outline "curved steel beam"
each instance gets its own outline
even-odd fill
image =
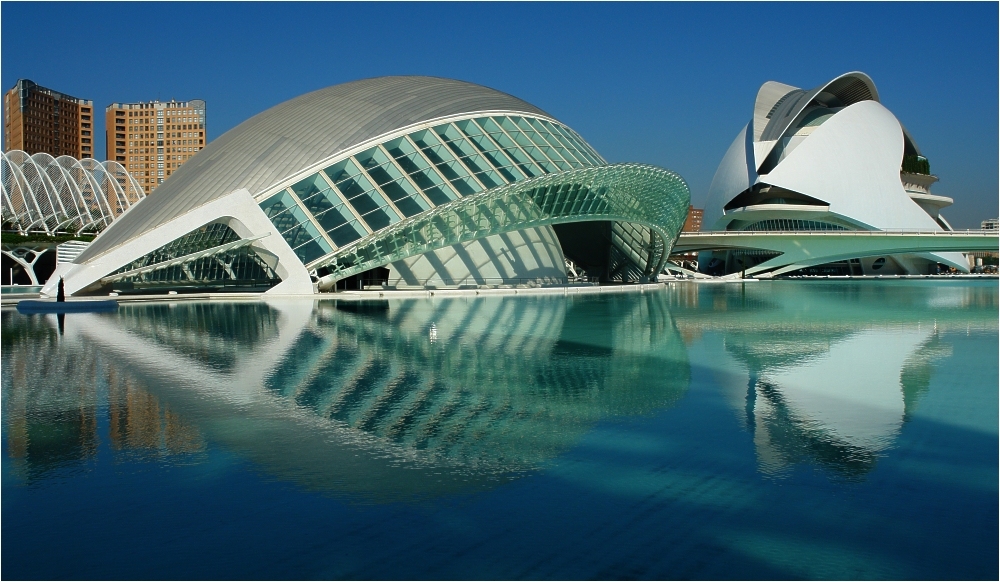
[[[674,172],[653,166],[638,164],[618,164],[574,169],[512,183],[442,205],[384,228],[307,265],[308,269],[323,269],[329,272],[320,279],[319,290],[329,290],[338,280],[400,260],[449,246],[527,228],[585,221],[608,221],[628,223],[649,229],[649,237],[641,242],[632,239],[629,254],[645,263],[642,267],[645,276],[657,276],[681,229],[690,203],[690,192],[684,180]]]

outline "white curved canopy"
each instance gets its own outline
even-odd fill
[[[78,258],[81,262],[104,252],[155,226],[238,189],[246,189],[253,195],[305,169],[352,147],[401,128],[443,117],[480,111],[503,111],[548,116],[544,111],[511,95],[472,83],[440,78],[415,76],[399,76],[368,79],[337,85],[309,93],[277,105],[251,118],[214,140],[173,174],[139,209],[107,231]]]
[[[0,186],[2,190],[2,221],[22,233],[39,232],[50,234],[67,230],[101,232],[116,218],[146,196],[144,191],[120,164],[112,161],[102,162],[91,159],[78,160],[69,156],[54,158],[46,153],[29,154],[19,150],[0,152]]]

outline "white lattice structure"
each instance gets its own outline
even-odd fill
[[[15,230],[23,234],[31,232],[53,234],[59,231],[99,232],[145,196],[143,189],[121,164],[113,161],[100,162],[90,158],[78,160],[69,156],[54,158],[45,152],[29,155],[23,151],[0,152],[0,186],[2,190],[2,221],[5,229]]]

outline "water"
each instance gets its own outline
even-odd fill
[[[267,302],[130,304],[115,314],[68,314],[64,319],[2,311],[2,578],[25,578],[390,578],[736,578],[995,579],[998,575],[998,294],[996,282],[775,282],[745,284],[680,284],[661,292],[572,297],[509,297],[349,303],[301,299]]]

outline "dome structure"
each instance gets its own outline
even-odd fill
[[[929,231],[953,230],[939,211],[954,200],[931,193],[930,186],[939,179],[930,174],[929,164],[906,129],[882,103],[873,81],[866,74],[852,71],[808,91],[769,80],[758,91],[751,119],[731,144],[713,178],[704,215],[704,225],[711,230],[744,231],[888,230]],[[812,268],[817,274],[929,273],[940,263],[967,271],[968,265],[960,253],[921,253],[888,256],[862,256]],[[699,262],[701,270],[718,274],[739,271],[773,258],[770,254],[752,251],[703,252]]]
[[[661,168],[635,164],[610,165],[577,133],[533,105],[505,93],[471,83],[430,77],[383,77],[342,84],[303,95],[262,112],[214,140],[159,187],[156,192],[106,230],[62,273],[69,293],[183,288],[260,290],[271,293],[300,293],[378,283],[392,287],[566,282],[566,259],[588,276],[614,282],[655,278],[680,230],[690,193],[680,176]]]

